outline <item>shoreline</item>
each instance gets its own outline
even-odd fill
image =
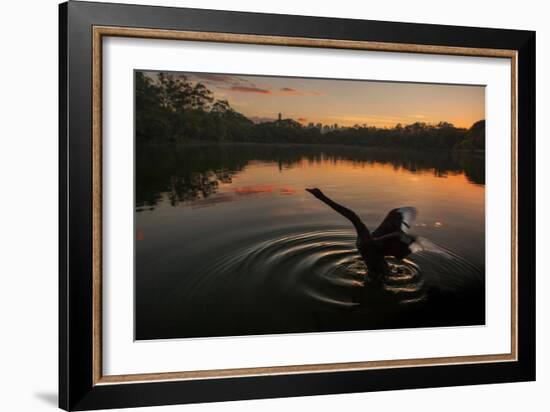
[[[337,144],[315,143],[294,143],[272,142],[267,143],[259,142],[228,142],[212,141],[190,140],[185,142],[142,143],[141,146],[146,147],[187,147],[214,146],[252,147],[259,146],[285,148],[323,148],[346,149],[357,149],[382,152],[393,152],[398,151],[407,153],[412,152],[434,152],[441,153],[445,152],[450,153],[461,153],[475,155],[484,155],[486,150],[474,149],[476,150],[458,149],[436,148],[407,148],[397,147],[371,146],[355,145]]]

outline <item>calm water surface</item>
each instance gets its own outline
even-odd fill
[[[334,147],[249,145],[139,147],[136,156],[136,339],[145,339],[220,336],[483,324],[485,320],[484,156],[432,152],[418,153]],[[402,262],[395,262],[395,273],[379,283],[371,279],[355,247],[355,233],[351,224],[305,191],[304,187],[319,187],[331,198],[354,210],[373,231],[391,209],[402,206],[416,206],[419,216],[411,230],[420,237],[418,251]]]

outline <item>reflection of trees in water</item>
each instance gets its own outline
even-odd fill
[[[184,202],[208,197],[217,192],[220,183],[230,183],[234,173],[240,171],[250,159],[243,156],[240,157],[218,146],[147,146],[136,150],[136,206],[140,207],[156,205],[165,194],[172,205]]]
[[[449,174],[464,173],[472,183],[485,184],[484,154],[476,155],[470,153],[439,151],[425,151],[427,152],[347,147],[301,145],[275,145],[259,144],[252,145],[150,145],[139,147],[136,153],[136,204],[138,208],[155,206],[165,195],[172,205],[207,198],[218,191],[220,183],[231,183],[232,177],[252,161],[276,162],[281,170],[294,167],[297,163],[304,160],[313,163],[347,161],[359,164],[391,164],[396,170],[403,169],[413,172],[432,172],[435,176],[444,177]]]
[[[473,154],[469,152],[453,152],[453,159],[460,167],[464,172],[469,181],[473,183],[480,184],[485,184],[485,157],[484,153],[478,154]]]

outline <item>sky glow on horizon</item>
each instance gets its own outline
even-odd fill
[[[305,125],[309,123],[350,127],[356,125],[364,125],[380,127],[393,127],[399,123],[403,125],[419,122],[434,124],[444,121],[451,123],[458,127],[468,128],[477,121],[485,118],[485,86],[427,84],[357,80],[322,79],[264,76],[182,72],[170,74],[184,74],[191,83],[201,82],[213,93],[213,97],[218,100],[227,100],[233,108],[255,122],[274,121],[281,112],[283,118],[291,118]],[[147,72],[154,79],[157,72]]]

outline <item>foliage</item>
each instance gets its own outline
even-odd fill
[[[480,120],[472,125],[472,126],[468,131],[465,136],[465,138],[456,145],[456,149],[465,150],[485,150],[485,120]]]

